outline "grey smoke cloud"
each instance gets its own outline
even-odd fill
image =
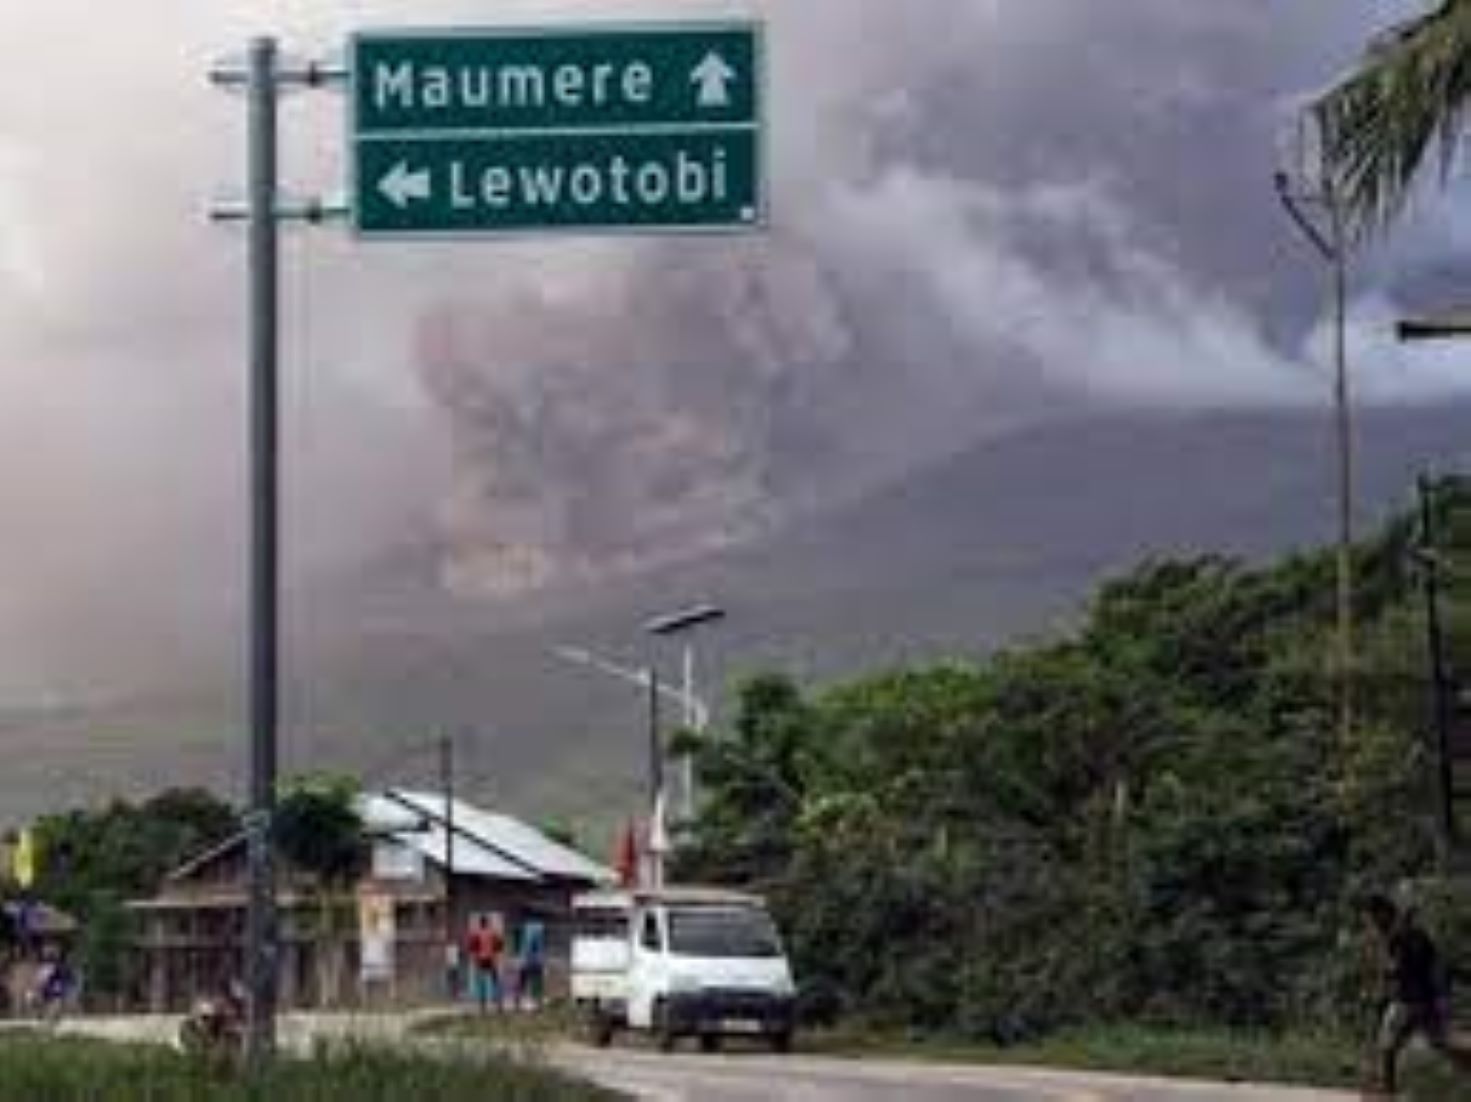
[[[850,1],[769,7],[777,55],[773,102],[801,107],[777,113],[776,231],[767,242],[714,246],[692,264],[687,244],[659,244],[545,312],[510,294],[463,310],[492,320],[483,339],[461,334],[455,385],[440,396],[466,447],[452,525],[468,557],[456,581],[473,589],[642,565],[740,536],[819,500],[841,499],[991,432],[1088,406],[1312,406],[1328,396],[1316,330],[1318,273],[1276,208],[1269,186],[1284,100],[1299,101],[1356,52],[1368,24],[1343,5],[1314,17],[1257,4],[1206,7],[1154,0],[1099,5],[1067,0],[1030,4],[956,3],[937,9]],[[1358,340],[1360,393],[1368,401],[1426,401],[1466,385],[1446,371],[1404,369],[1404,357],[1368,331]],[[1365,269],[1365,303],[1382,322],[1394,294],[1374,268]],[[659,475],[669,471],[700,492],[699,504],[665,493]],[[552,404],[537,397],[562,376],[579,398]],[[806,294],[781,289],[800,270]],[[538,383],[514,382],[529,365]]]
[[[1325,5],[1167,0],[770,1],[743,7],[768,19],[772,56],[772,234],[727,242],[553,241],[501,245],[365,246],[332,231],[291,234],[285,300],[294,608],[304,606],[314,578],[364,564],[416,538],[441,546],[444,582],[480,594],[616,571],[745,539],[801,512],[857,493],[990,432],[1098,405],[1244,406],[1323,401],[1317,271],[1283,225],[1266,184],[1282,106],[1345,66],[1368,29],[1406,6],[1361,0]],[[360,2],[155,0],[123,14],[75,0],[25,1],[0,10],[0,35],[24,46],[0,74],[0,419],[7,460],[0,473],[12,584],[0,592],[0,691],[138,683],[199,659],[199,634],[239,615],[243,508],[242,242],[201,217],[206,200],[241,178],[241,106],[202,82],[209,60],[268,28],[302,51],[332,49],[353,26],[730,14],[729,4],[600,2]],[[1397,272],[1435,266],[1469,230],[1441,201],[1360,273],[1365,318],[1405,307]],[[285,106],[287,182],[308,192],[341,186],[343,107],[334,96],[299,96]],[[1438,359],[1408,358],[1367,331],[1360,343],[1363,392],[1374,401],[1433,400],[1465,384]]]

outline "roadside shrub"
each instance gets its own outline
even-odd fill
[[[410,1098],[424,1102],[481,1102],[490,1097],[502,1102],[609,1102],[617,1095],[531,1064],[501,1056],[441,1059],[364,1047],[325,1050],[308,1059],[281,1058],[256,1081],[247,1082],[165,1049],[63,1039],[8,1037],[0,1041],[0,1102],[301,1102],[340,1098],[361,1102],[399,1102]]]

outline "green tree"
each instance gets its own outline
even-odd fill
[[[345,963],[345,938],[355,913],[351,891],[367,860],[367,846],[363,822],[357,808],[358,785],[354,779],[328,775],[317,775],[295,779],[287,785],[278,803],[274,826],[276,849],[297,869],[310,875],[316,883],[317,907],[315,936],[319,1003],[327,1005],[340,989]]]
[[[209,792],[196,789],[168,790],[139,804],[119,800],[99,809],[81,809],[41,817],[34,826],[38,846],[37,876],[33,894],[75,915],[81,924],[79,957],[90,991],[108,995],[127,994],[136,984],[135,959],[129,948],[136,930],[124,906],[127,901],[155,893],[164,875],[198,853],[226,839],[239,828],[234,809]]]
[[[810,1012],[1010,1041],[1079,1023],[1119,1020],[1262,1027],[1341,1023],[1355,1008],[1352,899],[1363,890],[1421,881],[1434,870],[1425,732],[1428,695],[1418,579],[1408,564],[1415,526],[1400,516],[1357,548],[1361,723],[1346,744],[1335,731],[1333,674],[1322,643],[1334,624],[1331,553],[1302,554],[1260,567],[1217,556],[1150,562],[1102,586],[1073,631],[1048,642],[995,655],[982,665],[949,664],[883,672],[810,693],[780,674],[743,685],[729,730],[710,732],[698,745],[705,798],[684,873],[766,891],[786,934]],[[1471,490],[1447,483],[1439,504],[1447,578],[1471,547]],[[1471,650],[1471,586],[1447,585],[1447,623],[1455,652]]]
[[[739,688],[737,714],[730,735],[715,734],[703,739],[684,737],[684,747],[693,750],[705,801],[695,831],[671,871],[678,877],[750,884],[763,883],[784,868],[790,858],[794,826],[800,814],[817,739],[814,713],[793,681],[777,674],[757,677]]]

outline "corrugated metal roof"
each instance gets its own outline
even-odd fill
[[[617,878],[612,870],[557,842],[532,826],[510,816],[486,811],[459,800],[454,800],[455,827],[512,861],[535,870],[539,875],[593,882],[610,882]],[[443,813],[443,798],[437,794],[397,790],[396,794],[405,801],[427,812]]]
[[[383,794],[369,794],[361,798],[360,813],[370,831],[414,850],[434,866],[444,868],[445,862],[447,831],[440,818],[443,812],[442,798],[434,801],[439,807],[420,815]],[[537,872],[511,860],[480,843],[457,823],[452,853],[455,874],[534,883],[541,878]]]
[[[569,879],[591,883],[607,883],[617,879],[612,870],[559,843],[529,825],[510,816],[489,812],[457,799],[452,802],[455,833],[453,849],[454,872],[461,874],[531,882],[543,878]],[[362,797],[361,812],[368,829],[415,848],[426,860],[441,868],[444,864],[446,833],[444,824],[445,800],[439,794],[394,789]]]

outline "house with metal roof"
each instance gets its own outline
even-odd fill
[[[460,800],[447,800],[441,795],[398,789],[389,789],[361,797],[358,810],[376,846],[411,851],[428,863],[442,868],[451,866],[462,875],[511,881],[541,883],[566,881],[585,884],[610,883],[616,878],[613,871],[520,820],[505,814],[486,811]]]
[[[512,948],[526,924],[537,922],[544,933],[548,982],[553,991],[565,981],[573,895],[615,881],[614,872],[517,818],[431,792],[387,788],[358,797],[368,858],[365,873],[349,891],[327,888],[279,856],[276,865],[280,939],[278,986],[282,1006],[348,1006],[374,1002],[409,1004],[445,1000],[455,979],[449,963],[471,927],[484,917],[501,928]],[[128,905],[140,922],[138,946],[147,980],[141,999],[153,1010],[180,1009],[241,973],[248,880],[246,838],[242,832],[169,873],[154,896]]]

